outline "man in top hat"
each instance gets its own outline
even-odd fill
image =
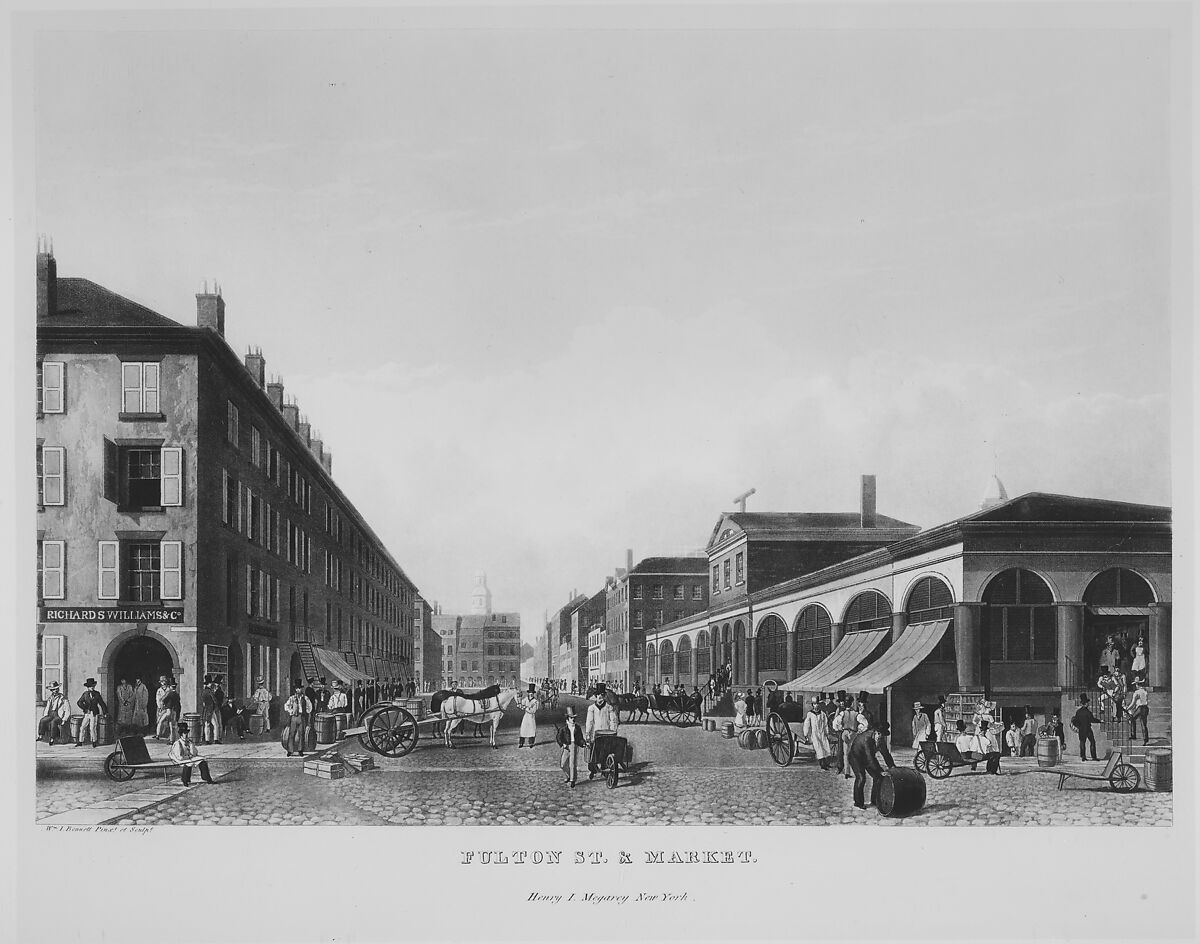
[[[199,766],[201,777],[205,783],[214,784],[207,761],[199,753],[195,745],[191,740],[189,734],[189,725],[185,722],[179,724],[179,737],[172,745],[169,756],[172,760],[181,765],[180,776],[181,781],[184,786],[191,786],[191,771],[193,766]]]
[[[887,770],[896,767],[886,742],[890,729],[887,721],[881,721],[875,726],[854,736],[848,756],[850,766],[854,773],[853,801],[856,808],[865,809],[865,789],[866,778],[869,773],[872,781],[870,804],[877,805],[884,772],[876,755],[883,758]]]
[[[1080,696],[1080,706],[1071,721],[1072,728],[1076,730],[1078,734],[1081,761],[1086,761],[1085,747],[1090,743],[1092,756],[1090,760],[1097,761],[1096,744],[1091,725],[1100,723],[1089,709],[1089,696],[1085,693]]]
[[[297,753],[304,755],[306,732],[313,704],[305,694],[302,681],[298,679],[294,682],[293,693],[286,701],[284,710],[289,716],[289,726],[284,735],[283,744],[289,758]]]
[[[96,679],[88,677],[84,682],[85,690],[77,702],[78,707],[84,712],[79,732],[74,746],[79,747],[89,734],[93,749],[97,746],[99,721],[101,714],[107,714],[107,707],[103,699],[96,690]]]
[[[577,724],[576,711],[573,706],[567,706],[565,724],[557,731],[556,742],[562,749],[560,765],[564,773],[564,783],[569,783],[573,789],[577,781],[578,767],[578,749],[587,745],[582,728]]]
[[[202,743],[209,744],[220,741],[221,733],[221,722],[219,710],[216,700],[214,679],[212,675],[204,675],[204,686],[201,692],[200,716],[201,715],[200,729],[197,733],[202,739]]]
[[[531,748],[534,746],[536,733],[536,713],[540,705],[536,692],[536,687],[534,683],[529,683],[527,693],[521,702],[521,708],[525,711],[520,726],[518,748],[524,746],[527,739]]]
[[[223,728],[233,727],[240,740],[244,740],[246,732],[249,728],[248,710],[237,706],[236,699],[229,697],[221,707],[221,715]]]
[[[37,741],[45,736],[49,745],[55,744],[63,727],[68,723],[70,715],[70,708],[66,698],[62,695],[60,683],[53,680],[47,684],[46,702],[43,716],[39,721]]]
[[[1147,722],[1149,710],[1148,693],[1144,677],[1138,675],[1134,680],[1135,689],[1125,706],[1128,715],[1130,727],[1129,734],[1131,742],[1136,738],[1136,730],[1138,722],[1142,723],[1143,745],[1148,744],[1148,731]]]
[[[591,753],[589,757],[589,780],[599,772],[598,760],[602,760],[603,738],[607,736],[615,736],[618,732],[620,724],[617,709],[607,701],[607,689],[605,683],[598,683],[594,702],[588,708],[584,733],[585,739],[591,746]]]
[[[253,696],[256,708],[256,715],[262,719],[263,732],[267,733],[271,729],[270,718],[270,706],[272,699],[271,692],[266,686],[264,677],[260,677],[255,680],[257,686]]]

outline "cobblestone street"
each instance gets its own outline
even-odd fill
[[[304,775],[300,758],[287,759],[268,741],[256,753],[240,744],[221,757],[222,747],[205,748],[223,782],[211,787],[196,780],[191,790],[120,819],[118,824],[327,825],[657,824],[820,825],[844,823],[889,826],[1082,825],[1171,825],[1171,793],[1118,795],[1099,782],[1072,780],[1059,792],[1057,777],[1036,773],[1033,760],[1005,761],[999,778],[960,769],[944,782],[927,779],[928,799],[923,811],[906,819],[890,818],[852,807],[851,782],[801,756],[787,769],[776,767],[766,750],[744,751],[735,742],[695,727],[681,729],[657,723],[622,725],[621,733],[634,745],[634,764],[615,790],[583,773],[576,789],[562,784],[552,722],[542,723],[534,749],[517,749],[515,722],[505,719],[494,751],[485,740],[463,737],[453,751],[424,736],[410,755],[397,759],[374,757],[379,769],[331,781]],[[143,774],[126,784],[111,784],[90,760],[40,765],[38,788],[38,817],[149,785],[150,778]],[[911,766],[912,751],[897,750],[896,763]],[[356,740],[339,748],[344,753],[363,753]]]

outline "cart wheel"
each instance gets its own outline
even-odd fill
[[[915,769],[922,773],[929,774],[929,768],[928,759],[922,749],[918,748],[913,761]]]
[[[104,771],[109,778],[116,782],[125,782],[131,779],[135,773],[135,768],[126,765],[122,751],[117,750],[107,756],[104,763]]]
[[[358,726],[368,728],[364,734],[357,735],[360,746],[369,751],[375,753],[379,752],[371,738],[372,737],[371,722],[379,709],[372,707],[363,712],[359,720]]]
[[[619,767],[617,762],[615,756],[610,753],[605,759],[602,766],[602,770],[608,787],[612,789],[616,788],[619,778]]]
[[[412,751],[419,739],[419,728],[413,715],[405,708],[394,706],[388,706],[370,716],[368,724],[368,737],[377,752],[385,756],[395,758],[403,757]]]
[[[767,720],[768,749],[775,763],[782,767],[788,766],[793,760],[795,753],[795,746],[792,733],[787,723],[778,713],[772,712]]]
[[[1140,783],[1140,775],[1136,768],[1128,764],[1120,763],[1115,768],[1109,779],[1110,787],[1117,793],[1130,793],[1137,789]]]
[[[928,757],[926,763],[926,771],[932,779],[944,779],[949,776],[952,771],[952,765],[949,759],[941,754],[935,754]]]

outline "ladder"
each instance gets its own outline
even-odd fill
[[[319,674],[314,653],[311,643],[304,641],[297,641],[296,645],[301,660],[301,664],[305,675],[304,682],[311,678],[318,678]]]

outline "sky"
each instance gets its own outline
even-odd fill
[[[861,473],[878,475],[879,512],[929,527],[976,510],[994,471],[1013,495],[1037,491],[1170,504],[1169,149],[1167,37],[1152,32],[1060,30],[634,31],[630,30],[180,31],[43,32],[36,42],[36,227],[53,238],[60,276],[83,276],[190,325],[202,279],[219,280],[227,305],[226,336],[239,354],[256,345],[332,451],[335,477],[425,596],[450,612],[467,610],[475,570],[486,570],[497,610],[520,611],[528,641],[571,593],[594,593],[626,557],[699,552],[732,497],[754,486],[749,511],[855,511]]]

